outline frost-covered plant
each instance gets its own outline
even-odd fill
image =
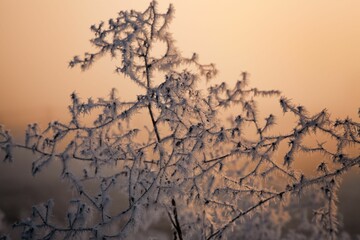
[[[302,106],[296,106],[284,97],[279,98],[283,113],[292,115],[297,119],[293,129],[287,133],[275,134],[269,130],[277,121],[272,113],[264,120],[259,117],[255,99],[259,96],[279,97],[279,91],[264,91],[248,87],[247,72],[231,88],[224,82],[201,91],[197,86],[200,81],[212,79],[216,74],[215,65],[201,65],[196,54],[189,58],[182,56],[167,28],[175,12],[171,5],[166,13],[158,13],[155,0],[144,12],[132,11],[121,11],[117,17],[90,27],[95,36],[91,41],[98,51],[75,57],[70,62],[71,67],[80,66],[84,71],[107,52],[120,61],[115,70],[137,84],[141,90],[132,101],[121,101],[113,88],[108,99],[82,101],[75,93],[71,94],[72,103],[69,107],[71,118],[70,123],[52,122],[42,131],[37,124],[28,125],[24,144],[15,143],[6,129],[0,129],[0,145],[5,154],[5,161],[12,161],[12,151],[17,148],[27,149],[33,152],[37,157],[32,166],[32,172],[35,176],[55,160],[62,163],[61,178],[67,180],[76,193],[71,201],[63,223],[56,223],[52,217],[53,200],[33,207],[31,216],[15,224],[21,231],[22,239],[125,239],[140,229],[146,230],[154,221],[166,216],[172,227],[173,239],[214,239],[240,237],[247,239],[317,239],[321,238],[336,239],[338,234],[337,207],[337,193],[341,176],[353,167],[360,166],[360,155],[350,151],[348,146],[358,148],[360,141],[360,124],[348,118],[343,120],[331,120],[326,110],[311,116]],[[323,154],[315,176],[304,175],[294,167],[294,162],[301,160],[300,152]],[[314,211],[315,224],[311,224],[306,210],[294,212],[296,208],[295,200],[302,202],[308,201],[305,193],[312,194],[310,204],[317,207]],[[306,146],[304,138],[314,133],[322,134],[337,144],[333,149],[322,142],[314,146]],[[227,122],[221,116],[230,106],[236,106],[237,115]],[[127,200],[127,206],[120,207],[111,199],[116,195],[123,195]],[[137,114],[142,116],[145,126],[137,125],[130,119]],[[294,229],[285,229],[286,223],[297,220],[303,223]],[[166,45],[161,54],[156,47],[160,44]],[[91,122],[85,118],[96,118]]]

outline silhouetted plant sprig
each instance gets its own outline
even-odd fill
[[[276,124],[276,116],[272,113],[262,120],[258,112],[256,98],[264,96],[278,97],[281,92],[274,90],[266,91],[248,87],[248,72],[243,72],[240,80],[232,87],[224,82],[210,86],[206,92],[197,88],[197,82],[214,78],[217,72],[213,64],[201,65],[196,54],[189,58],[182,57],[167,29],[174,14],[172,4],[166,13],[159,13],[154,0],[144,12],[122,11],[108,22],[91,26],[94,37],[91,41],[97,50],[93,53],[85,53],[83,57],[76,56],[69,63],[70,67],[80,66],[82,70],[88,69],[94,62],[107,53],[119,60],[116,71],[139,85],[142,90],[132,101],[122,101],[117,96],[116,90],[112,89],[108,98],[82,100],[73,91],[69,108],[71,119],[68,123],[56,121],[50,122],[44,131],[36,124],[30,124],[26,131],[24,144],[15,143],[5,128],[0,128],[0,145],[5,154],[5,160],[12,161],[12,151],[17,148],[27,149],[36,155],[31,171],[35,176],[54,161],[61,161],[61,178],[67,181],[75,192],[63,224],[52,222],[52,200],[33,207],[32,216],[13,225],[21,230],[23,239],[125,239],[141,228],[145,229],[162,216],[167,215],[172,226],[174,239],[219,239],[234,235],[250,239],[260,238],[273,239],[298,239],[303,237],[336,239],[338,232],[337,207],[337,195],[340,177],[352,168],[360,165],[360,154],[350,154],[348,147],[358,147],[360,143],[360,124],[348,118],[343,120],[331,120],[326,110],[312,115],[302,106],[297,106],[283,96],[279,101],[284,114],[292,114],[297,121],[290,132],[274,134],[270,128]],[[285,224],[290,221],[296,208],[292,199],[302,197],[306,191],[313,193],[314,199],[316,225],[310,223],[304,211],[300,211],[301,226],[286,233],[282,231]],[[294,168],[294,161],[300,161],[299,152],[313,154],[322,153],[323,157],[314,176],[308,176]],[[324,143],[319,143],[315,146],[306,146],[304,138],[313,133],[322,133],[337,143],[335,149],[328,149]],[[128,204],[122,210],[115,210],[112,195],[121,193],[126,196]],[[230,125],[224,123],[220,112],[227,111],[229,106],[237,106],[237,112]],[[148,122],[143,128],[128,120],[138,114]],[[165,51],[159,56],[154,48],[160,42],[165,44]],[[255,129],[255,137],[247,134],[246,129]],[[155,79],[159,72],[165,73],[164,79]],[[80,169],[72,167],[73,161],[79,163]],[[82,120],[91,116],[95,118],[92,122]],[[187,67],[192,70],[180,70]],[[94,191],[94,182],[98,192]],[[319,208],[319,202],[325,204]]]

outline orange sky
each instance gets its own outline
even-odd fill
[[[184,54],[199,53],[201,62],[215,62],[220,72],[219,80],[233,82],[240,76],[241,71],[249,71],[251,75],[251,85],[264,89],[278,89],[295,102],[307,106],[312,112],[327,107],[334,117],[357,116],[357,111],[360,106],[360,46],[360,1],[356,0],[337,1],[333,0],[300,1],[260,0],[245,1],[239,0],[195,0],[182,0],[180,1],[161,1],[160,8],[165,9],[169,2],[174,2],[176,15],[171,27],[178,46]],[[23,130],[28,122],[39,121],[43,123],[50,120],[63,119],[69,100],[69,94],[75,90],[84,98],[91,96],[98,97],[106,96],[112,87],[117,87],[121,96],[125,99],[136,95],[136,90],[118,75],[114,74],[114,67],[117,61],[106,57],[86,72],[82,72],[78,69],[69,69],[67,65],[72,56],[91,50],[89,25],[115,16],[120,9],[134,8],[144,10],[150,1],[109,0],[105,1],[87,0],[65,0],[59,1],[37,0],[0,0],[0,7],[0,121],[15,131],[19,129]]]

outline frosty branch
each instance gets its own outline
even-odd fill
[[[225,82],[210,86],[207,91],[198,89],[197,84],[204,80],[208,81],[216,76],[217,71],[213,64],[204,65],[199,62],[197,54],[189,58],[183,57],[176,47],[168,28],[175,11],[171,5],[166,13],[157,12],[155,1],[143,12],[135,11],[121,11],[117,17],[90,27],[95,36],[91,41],[97,50],[92,53],[85,53],[83,57],[76,56],[70,62],[71,67],[79,66],[86,71],[96,60],[108,53],[120,61],[116,71],[138,85],[142,90],[132,101],[124,102],[117,97],[116,90],[112,89],[108,99],[82,101],[75,93],[71,94],[71,104],[69,108],[71,119],[70,123],[52,122],[43,130],[36,124],[30,124],[27,129],[24,144],[16,143],[6,129],[0,128],[0,145],[6,161],[12,161],[12,153],[17,148],[23,148],[33,152],[36,157],[31,170],[34,175],[46,170],[47,165],[57,160],[62,163],[61,178],[67,180],[77,194],[70,201],[65,223],[56,223],[51,220],[52,200],[34,207],[30,217],[15,224],[21,230],[23,239],[69,239],[74,237],[93,239],[126,239],[140,228],[145,229],[160,216],[167,216],[172,226],[174,239],[217,239],[235,234],[239,236],[262,234],[268,239],[293,238],[295,233],[301,235],[301,231],[285,234],[281,232],[281,225],[267,215],[272,212],[282,216],[291,211],[292,198],[298,198],[307,190],[314,193],[325,206],[314,211],[319,224],[307,226],[307,230],[320,237],[336,239],[337,235],[337,193],[341,176],[352,168],[360,166],[359,152],[352,153],[347,147],[358,148],[360,143],[360,124],[350,119],[332,121],[326,110],[310,115],[304,107],[295,105],[285,97],[278,99],[285,115],[291,114],[297,119],[292,131],[275,135],[270,129],[277,122],[273,113],[262,120],[257,110],[256,97],[269,97],[278,98],[280,91],[265,91],[248,87],[248,74],[243,72],[242,78],[231,88]],[[294,161],[301,161],[300,152],[315,154],[319,152],[323,156],[317,167],[317,176],[308,176],[294,168]],[[321,143],[315,146],[306,146],[304,138],[312,133],[323,134],[336,143],[335,150]],[[124,194],[129,204],[121,210],[114,211],[113,194]],[[224,122],[220,114],[230,106],[237,106],[238,111],[228,124]],[[130,118],[139,114],[150,123],[143,127],[134,125]],[[155,46],[160,43],[165,44],[165,51],[159,54]],[[72,166],[72,162],[79,162],[81,170]],[[83,120],[91,116],[97,118],[92,122]],[[259,215],[262,222],[260,227],[255,223]],[[94,194],[93,184],[97,184],[98,192]],[[255,134],[248,134],[248,129],[255,129]]]

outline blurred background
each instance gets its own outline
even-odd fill
[[[159,9],[165,10],[172,1],[177,12],[170,28],[178,47],[184,55],[191,56],[194,51],[200,55],[200,61],[204,63],[215,63],[220,73],[215,81],[225,81],[230,84],[239,79],[242,71],[250,72],[250,85],[263,89],[278,89],[295,103],[303,104],[312,114],[327,107],[333,118],[344,118],[348,116],[359,122],[357,111],[360,106],[360,46],[360,2],[356,0],[319,0],[306,2],[298,0],[290,1],[275,0],[271,1],[261,0],[246,1],[234,0],[223,0],[171,1],[166,0],[159,3]],[[83,100],[89,97],[106,97],[112,87],[117,87],[121,99],[131,99],[137,95],[137,88],[113,71],[119,60],[105,57],[96,63],[90,70],[83,72],[79,69],[68,69],[68,63],[74,55],[80,55],[92,49],[89,39],[93,36],[88,28],[93,24],[116,16],[117,12],[124,9],[144,10],[150,1],[141,0],[137,1],[117,0],[98,1],[94,0],[60,1],[32,0],[0,0],[0,123],[10,130],[16,138],[21,139],[28,123],[37,122],[44,126],[50,120],[68,120],[67,106],[70,102],[70,93],[76,91]],[[31,157],[24,152],[18,152],[13,165],[0,163],[0,229],[28,212],[32,204],[43,201],[52,196],[63,202],[72,191],[58,191],[65,188],[64,183],[57,182],[56,166],[51,166],[49,171],[34,178],[30,175]],[[345,229],[353,234],[360,233],[360,188],[359,171],[353,171],[345,176],[339,198]],[[265,111],[280,113],[276,101],[264,101]]]

